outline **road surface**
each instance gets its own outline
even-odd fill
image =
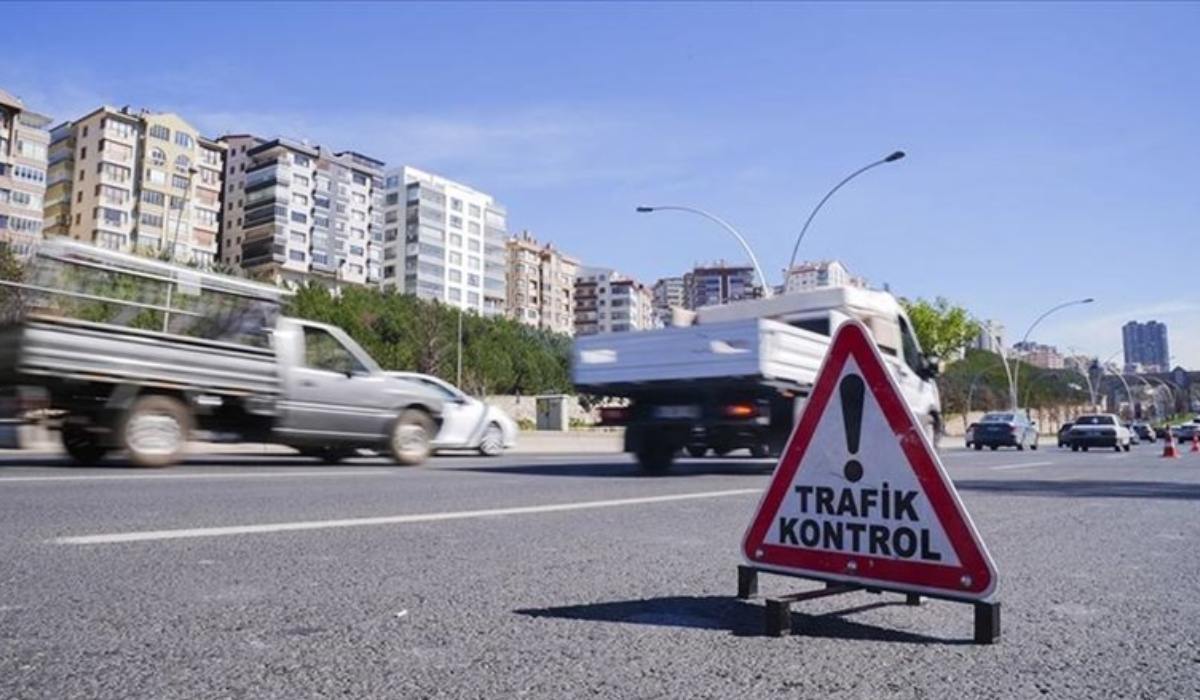
[[[68,467],[59,457],[11,454],[0,458],[0,698],[548,698],[927,697],[1192,698],[1200,695],[1200,453],[1164,461],[1157,446],[1142,445],[1129,454],[946,450],[943,460],[1000,569],[1004,637],[994,646],[973,645],[971,607],[937,600],[906,608],[900,595],[856,593],[796,605],[791,638],[761,637],[762,603],[734,599],[738,546],[773,464],[749,459],[683,460],[668,477],[642,477],[623,455],[524,455],[500,458],[442,457],[422,468],[397,468],[367,458],[334,468],[284,456],[210,456],[167,471]],[[765,577],[764,593],[783,593],[815,585],[781,577]]]

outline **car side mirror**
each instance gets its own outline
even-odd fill
[[[934,379],[940,375],[940,358],[933,355],[924,355],[922,363],[922,376],[926,379]]]

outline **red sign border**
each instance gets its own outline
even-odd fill
[[[967,600],[986,600],[995,592],[997,577],[995,566],[974,525],[907,403],[903,399],[880,353],[862,322],[849,319],[838,328],[800,420],[797,424],[743,540],[742,555],[752,567],[789,574],[893,588]],[[961,565],[955,566],[939,565],[885,558],[767,544],[764,539],[793,479],[850,356],[856,360],[868,391],[874,396],[949,540]],[[970,585],[963,585],[963,576],[970,576]],[[852,559],[856,569],[848,569]]]

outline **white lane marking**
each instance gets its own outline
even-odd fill
[[[1041,466],[1045,466],[1054,464],[1054,462],[1048,461],[1042,461],[1038,462],[1031,462],[999,465],[988,467],[989,469],[998,471],[1031,468]]]
[[[115,480],[161,480],[262,478],[351,476],[384,475],[396,473],[389,470],[345,470],[305,471],[270,471],[254,472],[143,474],[80,475],[62,476],[36,476],[0,477],[0,484],[14,482],[102,481]]]
[[[595,501],[462,511],[316,521],[308,521],[186,529],[130,532],[58,537],[50,541],[56,544],[109,544],[161,540],[214,537],[310,530],[417,523],[515,515],[548,513],[713,498],[738,495],[761,494],[762,488],[753,488]]]

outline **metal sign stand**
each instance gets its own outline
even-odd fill
[[[971,601],[930,594],[921,594],[889,588],[885,586],[863,586],[805,576],[795,576],[739,564],[737,599],[749,600],[758,598],[758,577],[760,573],[767,573],[823,583],[826,588],[780,596],[763,598],[765,604],[764,633],[769,636],[782,637],[792,633],[791,604],[799,602],[862,590],[873,594],[880,594],[885,591],[904,594],[906,606],[920,606],[923,596],[971,605],[974,609],[974,643],[990,645],[998,641],[1001,633],[1000,613],[1001,609],[1000,602]]]

